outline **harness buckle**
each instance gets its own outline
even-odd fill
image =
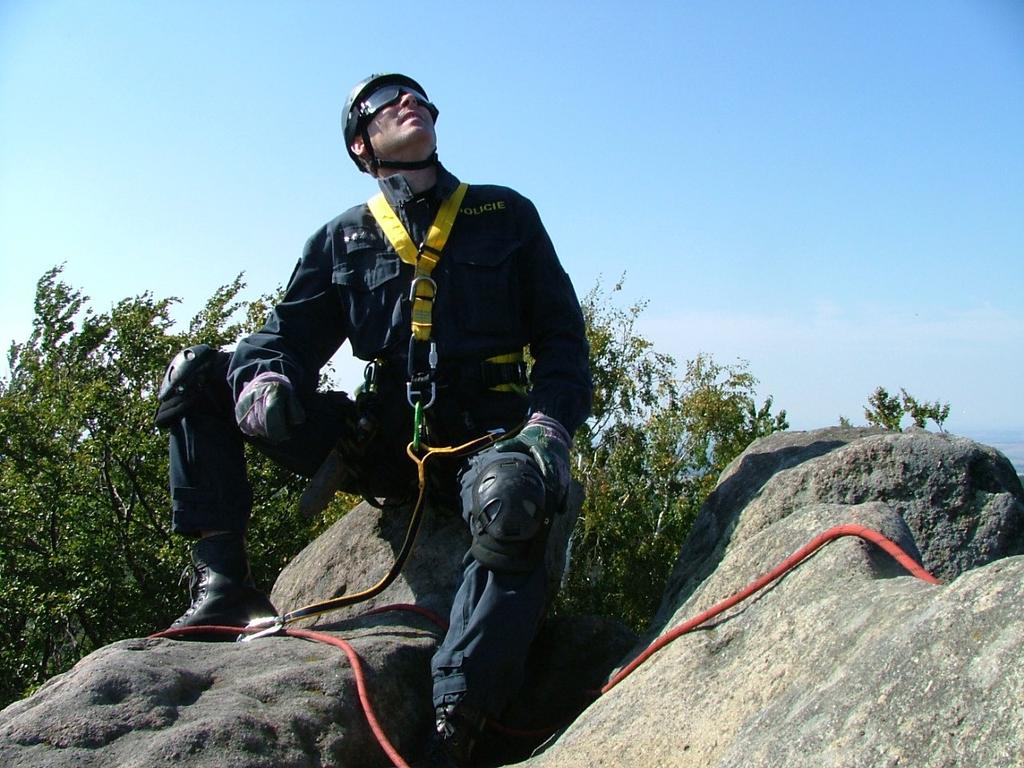
[[[413,278],[410,285],[409,296],[409,301],[419,300],[432,302],[437,292],[437,283],[431,278],[425,275],[421,275]],[[418,296],[416,292],[418,285],[425,282],[430,285],[430,296]]]
[[[374,360],[367,363],[364,369],[363,376],[363,382],[361,392],[370,393],[376,393],[378,390],[378,377],[380,362],[379,360]]]

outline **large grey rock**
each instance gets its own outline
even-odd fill
[[[947,585],[935,587],[896,572],[866,544],[843,539],[827,547],[773,587],[705,627],[672,642],[588,709],[548,751],[524,764],[534,768],[553,766],[664,766],[704,768],[847,767],[882,766],[1001,768],[1024,765],[1024,676],[1019,663],[1024,647],[1024,557],[1008,558],[971,571]],[[895,512],[881,503],[842,507],[820,504],[802,509],[729,550],[718,571],[680,609],[675,619],[689,618],[731,593],[790,554],[794,543],[836,523],[855,521],[888,531],[905,540],[909,532]]]
[[[341,650],[295,638],[267,638],[247,643],[208,643],[143,639],[124,640],[91,654],[68,672],[49,681],[34,696],[11,705],[0,714],[0,764],[10,768],[155,768],[178,765],[218,768],[309,768],[325,766],[386,766],[391,764],[374,740],[359,705],[352,667]],[[416,627],[404,617],[377,616],[372,624],[350,621],[343,633],[362,658],[377,717],[398,751],[412,754],[418,750],[431,721],[429,663],[435,636],[428,627]]]
[[[665,766],[723,768],[906,766],[920,768],[1024,766],[1024,674],[1019,663],[1024,646],[1024,493],[1007,460],[992,450],[953,436],[871,430],[825,430],[775,435],[755,443],[727,469],[682,549],[651,635],[663,632],[728,597],[828,527],[855,522],[882,532],[945,579],[940,587],[914,579],[874,546],[853,538],[831,543],[763,592],[659,651],[611,691],[594,702],[526,766]],[[372,766],[388,764],[358,708],[353,672],[339,650],[290,638],[272,638],[241,645],[131,639],[103,649],[0,714],[0,766],[109,768],[116,766]],[[368,665],[367,683],[383,727],[402,754],[414,759],[430,725],[429,661],[440,631],[417,615],[393,613],[357,618],[360,607],[319,618],[318,628],[349,638]],[[632,634],[604,621],[567,618],[549,622],[535,646],[526,688],[509,713],[511,724],[531,728],[572,718],[615,664],[638,652]],[[390,566],[408,517],[360,506],[295,561],[273,592],[281,609],[371,585]],[[406,573],[377,602],[415,602],[446,614],[465,538],[459,520],[429,515]],[[502,745],[506,764],[522,758],[525,743]]]
[[[588,709],[549,749],[525,766],[680,766],[766,768],[777,766],[975,766],[997,768],[1024,765],[1024,676],[1018,664],[1024,644],[1024,557],[1008,557],[1024,551],[1024,493],[1004,456],[955,436],[839,429],[774,435],[754,444],[726,470],[683,547],[649,640],[739,591],[819,533],[839,524],[856,523],[878,530],[947,579],[945,586],[931,586],[910,576],[874,546],[848,538],[829,545],[775,585],[698,630],[674,640]]]
[[[1024,553],[1024,492],[1010,462],[996,450],[963,438],[917,430],[900,434],[877,429],[833,428],[806,432],[778,433],[755,442],[725,469],[715,490],[710,495],[682,549],[676,567],[669,580],[655,624],[659,629],[685,598],[715,570],[728,547],[741,542],[803,506],[819,503],[857,504],[870,501],[885,501],[904,519],[921,551],[925,568],[947,580],[971,568],[1005,556]]]

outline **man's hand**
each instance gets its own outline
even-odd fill
[[[556,420],[539,412],[533,414],[523,428],[512,437],[498,442],[493,448],[498,452],[514,452],[529,454],[539,466],[549,496],[559,507],[564,500],[570,484],[570,464],[569,451],[571,439],[566,429]]]
[[[291,435],[291,427],[305,422],[305,413],[289,379],[281,373],[265,372],[258,375],[243,387],[235,405],[235,418],[242,432],[251,437],[262,438],[274,444],[287,440]]]

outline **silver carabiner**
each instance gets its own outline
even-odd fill
[[[429,409],[434,403],[436,399],[436,383],[430,381],[430,396],[428,401],[422,405],[423,410]],[[407,400],[409,405],[415,408],[418,401],[414,399],[413,382],[407,382]],[[418,391],[414,393],[417,399],[422,400],[422,394]]]
[[[409,295],[409,300],[413,301],[417,299],[433,301],[437,292],[437,284],[433,279],[427,276],[417,276],[411,281]],[[431,292],[430,296],[416,296],[416,288],[422,281],[430,284],[431,288]]]
[[[238,638],[238,642],[249,642],[259,638],[276,635],[284,630],[284,622],[283,617],[277,616],[263,617],[251,620],[246,626],[246,629],[264,628],[259,631],[252,633],[243,633]]]

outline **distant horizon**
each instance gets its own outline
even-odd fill
[[[1024,429],[1008,430],[980,430],[962,434],[954,433],[998,450],[1006,456],[1019,475],[1024,475]]]

